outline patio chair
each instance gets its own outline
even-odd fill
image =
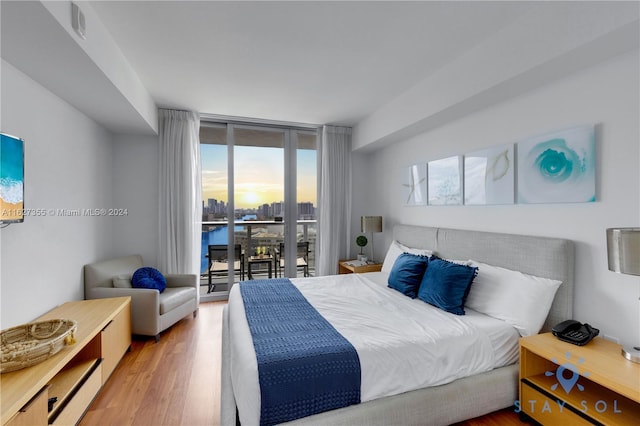
[[[296,265],[297,269],[302,269],[304,273],[304,277],[308,277],[309,275],[308,259],[309,247],[309,241],[303,242],[297,242]],[[280,243],[278,252],[276,254],[277,257],[276,262],[276,277],[280,271],[280,276],[282,276],[282,270],[285,264],[285,247],[284,243]]]
[[[215,286],[212,280],[213,276],[228,275],[230,271],[228,260],[228,245],[208,245],[208,294],[214,290]],[[240,244],[234,244],[234,263],[232,271],[240,273],[241,281],[244,281],[244,256]]]

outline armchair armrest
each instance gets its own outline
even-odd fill
[[[167,287],[175,288],[176,287],[190,287],[195,288],[196,292],[196,305],[199,305],[200,301],[200,277],[195,274],[165,274],[165,278],[167,282]]]
[[[195,274],[165,274],[166,281],[167,283],[167,287],[194,287],[198,288],[198,276]]]

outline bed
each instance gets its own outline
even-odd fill
[[[381,424],[450,424],[511,406],[517,398],[518,365],[513,358],[513,336],[510,347],[504,354],[498,354],[480,366],[480,372],[456,372],[460,377],[453,378],[448,371],[425,379],[432,385],[411,390],[403,389],[405,379],[394,379],[395,372],[384,377],[396,391],[390,397],[364,387],[366,362],[363,361],[363,402],[288,422],[292,424]],[[395,225],[392,238],[407,247],[430,250],[441,258],[476,261],[562,282],[556,292],[541,331],[549,331],[553,324],[572,317],[573,269],[574,250],[572,242],[564,239],[405,225]],[[246,354],[238,355],[237,349],[240,333],[230,326],[230,322],[235,324],[243,314],[233,307],[230,296],[230,306],[226,307],[223,316],[222,345],[222,380],[221,425],[257,423],[253,398],[238,373],[240,363],[251,363]],[[307,298],[321,300],[322,296],[314,293],[313,281],[324,280],[330,293],[335,293],[340,287],[340,280],[366,293],[366,297],[376,297],[385,292],[394,300],[407,297],[384,287],[386,276],[383,272],[350,276],[293,279],[297,287],[307,292]],[[482,315],[475,315],[469,309],[463,321],[476,329],[484,326],[473,323],[474,319],[483,322]],[[463,359],[458,361],[462,365],[477,362]],[[426,378],[416,378],[418,384]],[[377,363],[379,372],[382,360]],[[375,381],[384,381],[378,376]],[[321,312],[326,306],[317,308]],[[407,317],[411,314],[406,307]]]

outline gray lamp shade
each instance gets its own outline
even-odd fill
[[[365,233],[368,232],[377,233],[382,232],[382,216],[361,216],[361,232]]]
[[[625,274],[640,275],[640,228],[610,228],[606,230],[607,236],[608,268],[612,271]]]

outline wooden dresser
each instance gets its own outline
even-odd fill
[[[1,396],[0,394],[1,424],[10,426],[25,425],[62,425],[77,424],[101,388],[131,345],[131,313],[129,297],[112,298],[69,302],[55,308],[35,321],[60,318],[77,320],[78,327],[75,335],[76,343],[65,347],[54,356],[39,364],[12,372],[1,374],[0,379]],[[48,400],[54,397],[58,399],[48,411]]]

